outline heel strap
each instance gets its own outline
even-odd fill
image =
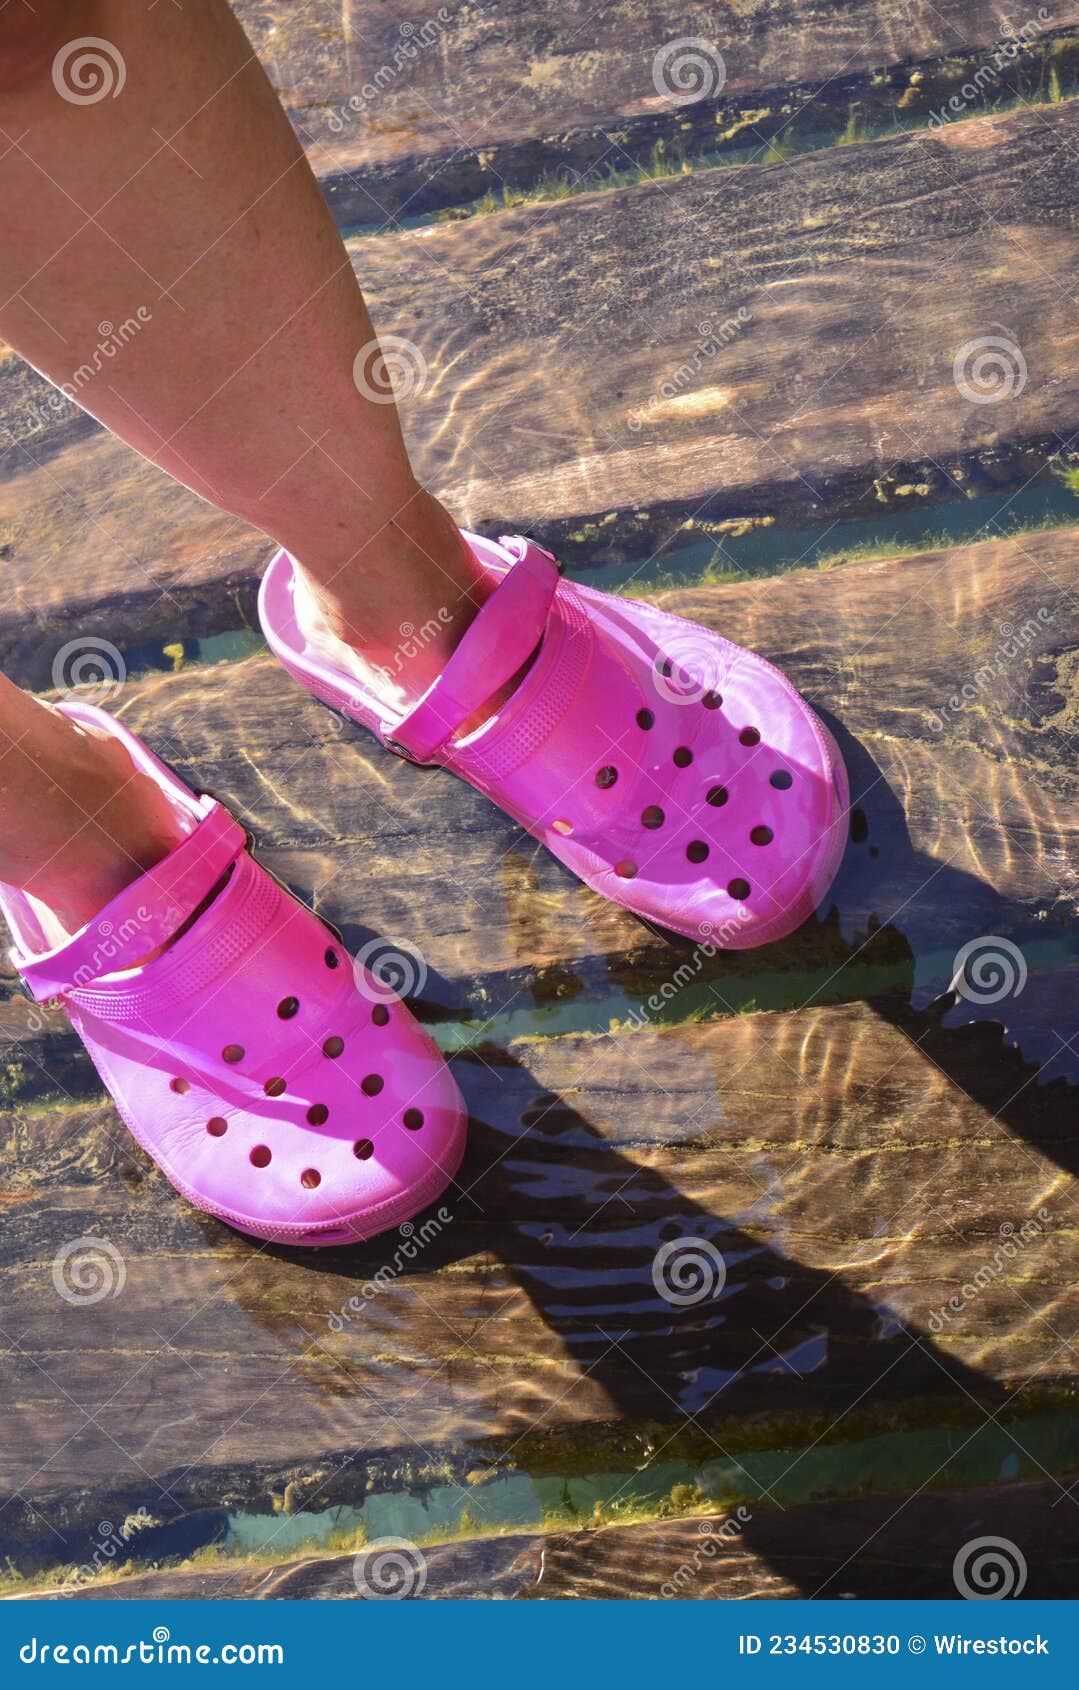
[[[552,555],[529,540],[515,537],[501,541],[517,558],[481,608],[439,676],[410,713],[397,725],[383,731],[389,748],[419,763],[429,762],[475,712],[524,665],[542,639],[558,579],[558,567]]]
[[[112,899],[90,923],[60,948],[37,956],[11,951],[11,959],[37,1002],[86,986],[101,976],[134,966],[142,958],[168,941],[194,912],[246,846],[247,833],[217,801],[207,797],[205,814],[195,828],[167,857]]]

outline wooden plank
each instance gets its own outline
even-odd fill
[[[393,1261],[399,1238],[318,1256],[258,1248],[184,1206],[121,1131],[112,1110],[90,1104],[11,1111],[1,1286],[11,1347],[4,1361],[7,1426],[0,1491],[26,1490],[66,1530],[73,1514],[150,1497],[166,1515],[229,1496],[254,1506],[293,1479],[332,1502],[389,1482],[404,1462],[417,1484],[442,1482],[509,1451],[524,1470],[578,1461],[578,1427],[592,1467],[625,1456],[647,1426],[655,1450],[686,1434],[710,1454],[792,1446],[895,1429],[923,1398],[912,1424],[978,1424],[995,1403],[1036,1405],[1071,1383],[1072,1357],[1060,1340],[1074,1325],[1076,1229],[1070,1183],[873,1009],[846,1007],[593,1039],[528,1041],[455,1064],[474,1119],[468,1159],[416,1264]],[[679,1312],[654,1291],[655,1252],[673,1236],[703,1238],[726,1262],[723,1296]],[[105,1237],[124,1259],[120,1294],[88,1306],[57,1295],[53,1262],[68,1241]],[[1054,1099],[1027,1087],[1028,1121],[1046,1119]],[[388,1263],[385,1287],[364,1292]]]
[[[149,1500],[161,1520],[455,1486],[485,1514],[476,1474],[660,1470],[665,1456],[747,1474],[766,1456],[842,1447],[845,1487],[894,1482],[895,1441],[1051,1417],[1074,1400],[1076,1095],[1068,1052],[1074,1040],[1075,773],[1076,530],[809,576],[669,595],[667,603],[775,656],[833,720],[851,767],[857,804],[847,862],[820,921],[762,957],[697,960],[585,892],[466,787],[405,769],[300,696],[268,658],[134,681],[111,702],[197,785],[210,784],[255,827],[269,862],[359,943],[376,931],[421,943],[424,1015],[493,1018],[485,1043],[455,1061],[474,1121],[468,1158],[415,1261],[392,1240],[317,1257],[259,1248],[185,1207],[127,1137],[58,1016],[0,998],[0,1093],[7,1108],[0,1283],[8,1437],[0,1451],[0,1550],[56,1561],[98,1521]],[[417,339],[431,375],[406,418],[422,472],[470,520],[539,528],[588,561],[635,556],[682,524],[890,509],[961,486],[1015,485],[1062,444],[1075,410],[1075,330],[1059,280],[1074,262],[1076,112],[1066,103],[748,171],[715,171],[352,246],[379,321]],[[225,629],[250,612],[260,540],[159,478],[8,358],[0,358],[1,554],[9,565],[0,657],[40,684],[64,639],[93,630],[118,643]],[[418,80],[394,84],[355,154],[351,136],[323,160],[340,215],[377,180],[396,205],[419,177],[458,198],[473,171],[536,174],[550,156],[587,158],[614,115],[627,158],[678,123],[639,87],[651,50],[635,12],[598,20],[591,58],[546,16],[516,2],[509,11],[527,91],[479,148],[436,136],[456,110],[488,111],[506,59],[492,12],[461,19],[461,54],[420,56]],[[698,1575],[702,1594],[945,1594],[951,1552],[1000,1506],[1039,1542],[1059,1487],[966,1494],[929,1521],[915,1492],[755,1511],[741,1542]],[[976,46],[1001,14],[957,0],[938,10],[856,0],[810,19],[769,2],[730,20],[731,100],[824,77],[853,49],[826,106],[833,117],[882,63],[888,101],[901,60]],[[642,1561],[659,1596],[701,1540],[697,1520],[434,1547],[431,1594],[623,1595]],[[960,946],[981,934],[1021,946],[1026,987],[1002,1003],[937,1005]],[[298,122],[315,81],[331,100],[340,41],[276,6],[248,7],[258,34],[278,24]],[[1004,326],[1027,371],[1007,405],[971,405],[951,375],[956,347]],[[231,1595],[350,1595],[348,1560],[222,1573]],[[723,1293],[682,1310],[656,1290],[657,1252],[678,1237],[724,1267]],[[117,1294],[91,1303],[57,1290],[57,1260],[76,1238],[108,1240]],[[403,14],[391,6],[375,18],[348,75],[383,56]],[[1075,1449],[1049,1428],[1030,1462],[1066,1473]],[[725,344],[694,357],[702,320],[737,324]],[[168,1574],[143,1593],[195,1594],[206,1574]],[[409,114],[430,76],[447,103],[425,124]],[[660,42],[682,19],[664,2],[647,10]],[[693,147],[729,104],[687,117]],[[1056,1574],[1036,1561],[1030,1594],[1057,1594]]]
[[[1026,1569],[1025,1598],[1063,1597],[1073,1592],[1079,1557],[1079,1535],[1069,1507],[1061,1507],[1063,1488],[1050,1481],[952,1492],[928,1490],[906,1497],[863,1497],[842,1502],[820,1502],[782,1513],[762,1507],[745,1523],[731,1515],[566,1534],[547,1544],[541,1576],[521,1587],[521,1595],[533,1599],[602,1598],[691,1600],[788,1597],[954,1599],[957,1593],[952,1564],[961,1548],[995,1529],[1018,1546]]]
[[[766,1508],[550,1533],[537,1532],[432,1544],[422,1550],[423,1584],[416,1594],[428,1600],[492,1597],[539,1600],[758,1600],[823,1596],[898,1599],[956,1599],[954,1560],[961,1548],[1000,1527],[1021,1554],[1026,1577],[1021,1594],[1027,1599],[1070,1598],[1079,1568],[1079,1536],[1073,1508],[1061,1507],[1062,1487],[1048,1480],[948,1492],[935,1491],[808,1504],[781,1512]],[[238,1563],[135,1571],[118,1582],[65,1590],[32,1587],[26,1594],[85,1599],[358,1599],[354,1554],[350,1553],[296,1559],[271,1567]]]
[[[295,9],[262,0],[242,0],[237,9],[343,219],[383,221],[467,200],[508,183],[525,187],[552,172],[624,167],[660,145],[696,148],[760,141],[772,134],[845,127],[851,109],[886,121],[936,109],[1014,23],[1005,0],[949,0],[912,6],[897,0],[846,0],[841,4],[790,7],[777,0],[721,9],[706,24],[712,52],[703,57],[697,79],[676,86],[699,97],[674,104],[656,86],[654,60],[665,44],[702,37],[702,14],[678,0],[599,6],[576,0],[553,9],[525,0],[423,9],[395,0],[347,20],[332,0]],[[1079,22],[1075,4],[1057,0],[1026,25],[1031,48],[1017,62],[1028,71],[1027,91],[1044,71],[1040,40]],[[988,100],[1008,94],[1017,63],[1002,58],[989,85]]]
[[[637,557],[676,538],[688,518],[698,539],[732,518],[796,520],[901,510],[943,494],[1024,483],[1068,437],[1077,403],[1076,325],[1062,281],[1074,266],[1079,106],[1071,101],[755,169],[717,170],[352,245],[352,253],[379,324],[413,339],[428,363],[428,380],[403,408],[419,471],[468,522],[504,531],[536,529],[585,562]],[[50,655],[67,637],[93,629],[116,641],[200,633],[227,625],[236,593],[250,612],[262,542],[178,490],[104,434],[72,442],[50,427],[27,433],[25,393],[9,419],[8,480],[0,492],[0,536],[9,555],[8,593],[0,611],[0,658]],[[1000,404],[971,403],[952,376],[957,350],[1001,328],[1024,358],[1027,378]]]
[[[1027,989],[998,1003],[960,1002],[948,1021],[1003,1020],[1029,1061],[1058,1060],[1046,1078],[1075,1072],[1069,1055],[1049,1030],[1071,1037],[1067,926],[1079,897],[1074,732],[1079,530],[1062,530],[824,572],[669,594],[661,602],[775,658],[832,722],[849,764],[856,813],[851,846],[819,921],[762,952],[707,955],[657,935],[583,887],[472,789],[444,774],[416,773],[300,693],[269,657],[145,678],[123,687],[111,704],[197,787],[208,786],[247,820],[266,862],[360,946],[375,934],[420,946],[427,976],[415,994],[427,1017],[531,1017],[523,1026],[604,1030],[610,1020],[640,1014],[664,1020],[907,990],[919,1014],[950,985],[959,947],[980,935],[998,934],[1029,951]],[[938,1033],[922,1022],[913,1036]]]
[[[848,750],[868,747],[881,780],[851,757],[865,820],[837,891],[837,915],[748,979],[786,978],[789,1005],[805,1001],[805,963],[847,924],[855,937],[833,966],[854,971],[873,915],[882,923],[881,975],[856,974],[849,996],[901,964],[897,988],[859,1003],[656,1031],[646,1014],[618,1037],[526,1041],[458,1063],[477,1126],[453,1221],[418,1275],[399,1276],[362,1320],[330,1335],[327,1319],[384,1260],[377,1251],[312,1265],[261,1252],[186,1210],[124,1136],[57,1017],[14,999],[3,1006],[10,1133],[5,1205],[5,1293],[22,1349],[8,1359],[16,1439],[4,1484],[39,1482],[52,1497],[142,1492],[148,1470],[194,1507],[227,1482],[240,1495],[263,1495],[270,1477],[250,1467],[250,1424],[234,1408],[256,1403],[260,1454],[273,1476],[358,1446],[392,1467],[405,1402],[409,1435],[436,1451],[569,1429],[657,1421],[709,1394],[729,1358],[739,1372],[760,1340],[788,1320],[793,1354],[824,1359],[802,1382],[798,1412],[816,1411],[820,1431],[887,1366],[889,1405],[942,1390],[950,1412],[1005,1379],[1043,1380],[1070,1372],[1055,1335],[1070,1314],[1071,1198],[1056,1169],[1077,1167],[1075,1093],[1002,1041],[1001,1018],[1024,1046],[1054,1027],[1070,1038],[1075,999],[1065,965],[1033,954],[1027,991],[971,1028],[910,1009],[910,988],[928,992],[932,958],[973,932],[1038,933],[1075,893],[1061,866],[1074,858],[1074,774],[1070,756],[1075,534],[1049,533],[968,550],[671,596],[673,605],[766,648],[841,719]],[[376,927],[418,940],[431,962],[426,1008],[477,1007],[476,981],[507,1023],[521,977],[546,968],[551,993],[605,960],[592,985],[655,992],[679,959],[543,861],[522,856],[504,903],[460,910],[464,869],[485,885],[506,846],[498,816],[467,790],[407,770],[303,699],[267,659],[133,682],[116,703],[194,781],[207,778],[251,819],[274,863],[348,924],[353,943]],[[747,1279],[722,1320],[685,1334],[647,1311],[648,1264],[669,1225],[708,1228]],[[123,1298],[82,1310],[56,1299],[50,1266],[63,1243],[86,1234],[114,1239],[127,1264]],[[946,706],[1008,619],[1019,628],[1033,609],[1038,640],[977,688],[976,709]],[[784,1411],[771,1373],[750,1369],[732,1385],[722,1438]],[[1011,1268],[947,1313],[955,1287],[1042,1207],[1051,1217]],[[629,1355],[605,1361],[599,1330],[630,1328]],[[894,1319],[929,1343],[900,1362]],[[710,985],[729,998],[739,965],[720,958]],[[445,806],[462,802],[467,823],[448,841]],[[80,1401],[107,1404],[104,1423],[87,1423]]]

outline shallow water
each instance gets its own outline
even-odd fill
[[[1070,1331],[1074,1249],[1068,1214],[1079,1053],[1065,1038],[1079,979],[1079,937],[1050,900],[1011,900],[954,860],[956,839],[934,860],[912,843],[908,810],[928,765],[878,780],[872,754],[835,724],[856,792],[849,851],[826,905],[795,940],[761,953],[698,956],[641,926],[639,945],[548,969],[433,970],[415,1008],[454,1063],[473,1118],[472,1142],[452,1220],[336,1333],[326,1322],[394,1256],[397,1237],[351,1252],[256,1251],[187,1212],[121,1159],[102,1176],[82,1145],[79,1076],[56,1118],[18,1114],[18,1132],[41,1135],[42,1164],[64,1194],[21,1247],[39,1265],[74,1228],[129,1227],[126,1300],[51,1311],[40,1364],[110,1399],[111,1357],[148,1356],[118,1414],[131,1471],[107,1448],[50,1476],[82,1499],[76,1525],[62,1521],[72,1559],[93,1545],[94,1521],[144,1505],[155,1522],[131,1541],[132,1558],[153,1562],[215,1544],[236,1555],[285,1555],[360,1533],[425,1539],[578,1523],[748,1500],[756,1512],[746,1539],[778,1571],[794,1560],[800,1524],[773,1525],[784,1507],[835,1497],[1017,1482],[1079,1467],[1079,1423],[1067,1407],[1038,1399],[1007,1420],[1011,1374],[1066,1395],[1071,1368],[1054,1335]],[[1075,500],[1050,478],[1024,491],[812,529],[761,529],[725,542],[720,563],[763,577],[859,547],[973,541],[1022,522],[1071,519]],[[971,1004],[950,991],[957,943],[968,933],[995,934],[1023,949],[1026,988],[1003,1003]],[[686,1237],[722,1253],[726,1278],[718,1295],[681,1314],[657,1298],[653,1264],[662,1245]],[[239,662],[264,648],[253,628],[128,648],[130,674]],[[717,563],[711,542],[612,570],[570,571],[595,585],[691,585]],[[1040,1206],[1053,1218],[1007,1273],[979,1289],[963,1319],[939,1316],[960,1272],[977,1271]],[[57,1562],[45,1499],[42,1519],[0,1518],[0,1547],[25,1569]],[[563,872],[545,861],[505,915],[523,923]],[[1017,849],[1042,869],[1061,843],[1035,816]],[[254,1397],[267,1419],[234,1430],[235,1406]],[[18,1411],[33,1425],[35,1375],[26,1367]],[[208,1440],[221,1437],[221,1472],[199,1473]],[[690,1454],[667,1448],[715,1414]]]
[[[704,1513],[741,1509],[751,1522],[753,1514],[831,1498],[857,1497],[868,1489],[899,1496],[916,1490],[931,1473],[937,1486],[971,1486],[1018,1482],[1079,1465],[1079,1423],[1073,1414],[1029,1415],[1010,1427],[988,1422],[977,1431],[928,1429],[833,1444],[822,1441],[807,1452],[760,1449],[739,1459],[659,1460],[642,1469],[552,1472],[489,1471],[471,1482],[371,1493],[358,1505],[340,1504],[292,1513],[204,1509],[169,1524],[151,1524],[132,1534],[114,1560],[138,1568],[189,1558],[207,1547],[234,1558],[282,1563],[299,1556],[352,1552],[383,1538],[402,1538],[422,1546],[457,1537],[592,1526],[697,1509]],[[96,1541],[91,1535],[81,1547],[92,1558]]]

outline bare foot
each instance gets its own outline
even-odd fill
[[[377,539],[378,549],[393,546],[400,593],[394,595],[391,621],[382,593],[369,587],[364,568],[367,546],[348,565],[321,582],[295,558],[296,578],[294,602],[298,625],[310,645],[318,648],[328,660],[354,676],[392,712],[404,716],[433,684],[493,588],[493,580],[485,574],[447,511],[422,489],[408,507],[408,532],[404,532],[405,514]],[[490,696],[473,716],[460,725],[456,737],[464,737],[494,717],[514,692],[529,663]]]
[[[164,858],[190,830],[190,823],[175,810],[153,778],[136,769],[121,741],[79,725],[41,700],[17,693],[16,724],[5,709],[0,735],[0,810],[9,818],[32,815],[32,825],[13,826],[0,822],[0,879],[22,890],[50,911],[65,934],[75,934],[124,888]]]
[[[419,488],[391,524],[365,542],[343,564],[313,563],[308,553],[292,554],[297,573],[296,612],[301,631],[334,661],[354,675],[392,709],[402,714],[418,701],[436,679],[492,588],[448,512],[430,495]],[[393,580],[393,593],[386,593],[386,578]]]

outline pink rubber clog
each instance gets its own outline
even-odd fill
[[[0,907],[16,941],[11,957],[35,999],[62,1002],[133,1136],[189,1202],[248,1234],[277,1243],[326,1246],[364,1239],[406,1220],[441,1193],[458,1168],[466,1136],[461,1094],[435,1046],[385,984],[352,962],[337,935],[294,898],[248,853],[245,831],[215,799],[195,796],[121,724],[93,706],[69,702],[57,706],[78,722],[120,737],[137,767],[157,780],[187,832],[168,857],[133,883],[69,942],[50,951],[30,901],[15,889],[0,885]]]
[[[373,730],[393,750],[419,764],[441,764],[482,790],[591,887],[645,919],[722,948],[743,949],[780,938],[804,922],[822,900],[837,871],[847,836],[848,783],[842,759],[831,735],[786,678],[762,657],[658,608],[561,581],[553,556],[528,539],[464,536],[496,585],[434,685],[408,715],[396,715],[301,631],[293,601],[294,573],[289,555],[277,553],[260,586],[260,617],[268,642],[291,674],[321,700]],[[460,738],[457,731],[532,658],[531,665],[507,703],[476,730]]]

